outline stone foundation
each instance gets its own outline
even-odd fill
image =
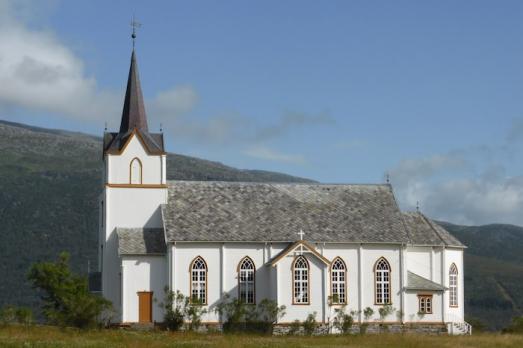
[[[354,324],[350,330],[350,334],[358,334],[362,333],[371,334],[389,333],[402,334],[426,334],[433,335],[448,334],[447,329],[444,323],[438,324],[390,324],[371,323],[367,324]],[[314,332],[314,335],[335,334],[339,332],[335,328],[331,326],[330,330],[328,324],[318,324],[318,325]],[[292,330],[291,325],[283,324],[278,324],[274,326],[273,335],[287,335]],[[300,327],[296,334],[303,335],[304,333],[303,327]]]

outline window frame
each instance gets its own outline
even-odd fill
[[[454,308],[460,307],[459,306],[459,282],[458,284],[459,276],[459,272],[457,267],[455,263],[452,263],[450,267],[449,268],[449,307]],[[452,278],[454,278],[454,283],[456,284],[452,285]]]
[[[138,157],[134,157],[130,162],[129,167],[129,184],[132,185],[142,185],[143,183],[143,165],[141,161]],[[133,183],[133,164],[136,160],[137,161],[139,165],[139,183]]]
[[[256,305],[256,267],[254,262],[249,256],[245,256],[239,262],[237,267],[238,287],[238,299],[241,300],[241,291],[242,283],[247,284],[252,284],[252,295],[253,301],[248,303],[247,299],[249,297],[246,290],[246,301],[243,303],[250,305]],[[242,270],[249,272],[252,272],[252,281],[246,281],[242,282],[241,278],[241,274]],[[247,261],[252,264],[252,269],[242,269],[242,265]]]
[[[418,314],[433,314],[433,295],[431,294],[418,294]],[[430,306],[430,312],[427,308],[427,301],[431,302],[430,303],[429,308]],[[425,302],[424,306],[424,310],[422,310],[422,303]]]
[[[346,264],[342,258],[338,256],[339,257],[335,257],[331,263],[330,270],[330,283],[331,305],[346,305],[348,302],[348,293],[347,280],[348,272]],[[344,288],[344,299],[345,300],[341,301],[338,295],[338,302],[334,302],[334,284],[339,284],[337,285],[343,284]],[[342,271],[344,276],[344,280],[342,281],[337,280],[335,283],[333,279],[334,272],[338,272],[338,280],[340,271],[339,269],[334,270],[334,265],[338,262],[342,263],[343,269]],[[339,285],[338,287],[338,293],[339,295]]]
[[[202,261],[205,268],[203,269],[205,276],[204,285],[204,289],[205,293],[204,300],[200,303],[197,304],[202,305],[207,305],[208,289],[208,267],[206,262],[204,258],[200,256],[196,256],[191,262],[190,264],[189,271],[189,286],[190,284],[189,294],[190,302],[193,303],[193,277],[192,279],[195,264],[199,259]],[[199,280],[195,282],[200,284],[203,282],[200,280]],[[201,269],[196,269],[200,272],[201,272]],[[200,299],[200,297],[198,294],[198,299]]]
[[[375,302],[374,305],[383,305],[383,306],[392,304],[392,280],[391,282],[392,272],[391,267],[389,261],[385,257],[381,257],[374,263],[374,286],[375,294],[374,298]],[[382,270],[378,270],[377,268],[381,261],[382,261],[387,265],[388,269],[388,282],[382,281],[378,281],[378,271],[382,272]],[[381,300],[383,301],[378,303],[378,284],[388,284],[388,301]],[[384,299],[384,290],[383,286],[381,290],[382,292],[382,299]]]
[[[292,305],[310,305],[310,290],[311,278],[310,265],[308,259],[303,255],[299,255],[294,258],[292,265],[292,276],[291,280],[292,284]],[[307,302],[298,302],[296,295],[296,286],[299,281],[301,284],[305,283],[307,288],[306,294],[307,298]],[[295,270],[306,270],[307,278],[305,282],[303,279],[296,280]],[[296,268],[296,263],[301,259],[303,259],[306,265],[306,268]],[[303,272],[301,277],[303,278]]]

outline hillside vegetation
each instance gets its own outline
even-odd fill
[[[465,298],[466,302],[465,312],[468,317],[480,319],[492,329],[500,329],[508,325],[513,316],[523,316],[523,228],[511,225],[495,224],[480,226],[461,226],[440,222],[444,227],[467,246],[464,257],[465,265]]]
[[[86,274],[89,263],[92,270],[96,268],[96,254],[98,213],[97,198],[101,190],[101,139],[85,134],[39,128],[0,121],[0,275],[0,307],[6,304],[24,305],[36,307],[37,297],[25,277],[31,264],[37,261],[55,260],[60,251],[70,251],[73,270]],[[442,222],[445,227],[470,248],[465,251],[465,274],[466,312],[467,316],[480,319],[493,329],[499,329],[507,325],[513,316],[522,315],[523,301],[523,228],[509,225],[491,225],[476,227],[459,226]],[[184,180],[264,181],[283,182],[306,182],[310,180],[272,172],[235,169],[219,163],[181,155],[168,154],[168,179]]]
[[[59,252],[66,250],[70,252],[73,269],[86,274],[89,262],[92,270],[97,268],[97,234],[98,212],[97,199],[102,189],[101,182],[102,164],[101,139],[80,133],[45,129],[7,122],[0,120],[0,273],[2,277],[0,284],[0,307],[7,304],[35,306],[37,297],[25,277],[31,264],[37,261],[55,260]],[[309,180],[274,172],[251,170],[239,170],[219,163],[176,154],[168,154],[168,180],[206,180],[284,182],[312,182]]]

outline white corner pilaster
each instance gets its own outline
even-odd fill
[[[176,243],[173,243],[171,247],[171,258],[170,263],[171,261],[170,270],[171,278],[171,283],[170,285],[173,292],[175,292],[180,289],[176,289],[176,279],[177,273],[175,268],[177,264],[176,258],[177,252],[176,247]]]
[[[223,297],[222,296],[225,292],[226,287],[225,280],[225,274],[226,250],[225,243],[221,243],[220,262],[220,293],[219,298]]]
[[[446,266],[446,251],[445,247],[442,248],[441,257],[441,285],[445,287],[446,288],[447,287]],[[447,323],[447,302],[448,290],[444,290],[442,294],[442,313],[443,321]]]
[[[360,323],[364,322],[363,321],[363,288],[363,264],[362,266],[363,251],[362,244],[360,244],[358,250],[358,317]]]
[[[400,250],[400,307],[401,315],[400,320],[402,324],[404,322],[405,304],[405,294],[406,278],[405,257],[405,252],[406,248],[403,244],[402,246],[401,244],[399,252]]]
[[[125,322],[126,316],[125,306],[126,300],[125,278],[125,271],[123,263],[121,265],[120,271],[121,287],[120,285],[121,291],[121,322]]]

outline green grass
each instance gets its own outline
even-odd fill
[[[235,335],[184,333],[150,332],[119,330],[80,331],[75,329],[64,329],[48,326],[5,326],[0,328],[0,347],[101,347],[105,348],[116,347],[144,347],[148,348],[167,347],[276,347],[292,348],[297,347],[356,347],[360,348],[373,347],[431,348],[429,347],[453,348],[472,347],[476,348],[489,347],[523,347],[523,335],[480,334],[471,336],[452,337],[448,336],[402,335],[398,334],[354,336],[321,336],[317,337],[287,336],[282,337],[270,336]]]

